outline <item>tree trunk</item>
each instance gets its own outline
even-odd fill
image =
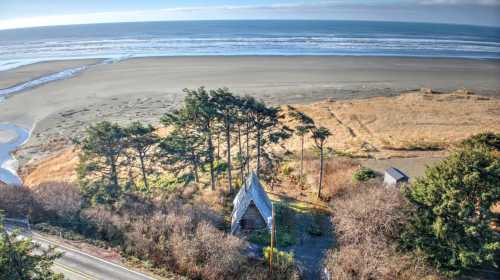
[[[193,171],[195,178],[195,182],[198,183],[199,183],[198,168],[198,163],[197,165],[198,160],[196,155],[195,155],[194,151],[191,151],[191,155],[193,160]]]
[[[301,182],[302,182],[303,174],[303,168],[304,152],[304,135],[302,135],[301,140],[301,152],[300,169],[300,177],[299,177]]]
[[[127,190],[128,191],[130,187],[134,184],[133,179],[134,179],[133,172],[133,159],[129,156],[127,156],[128,175],[128,179]]]
[[[238,143],[239,147],[240,165],[240,174],[242,184],[244,180],[244,163],[245,163],[243,155],[241,139],[241,128],[239,124],[238,125]]]
[[[260,166],[261,148],[261,133],[262,133],[261,129],[258,129],[257,132],[257,160],[256,171],[256,175],[259,176],[260,170]]]
[[[228,178],[228,188],[230,193],[232,193],[233,189],[232,188],[232,173],[231,154],[231,136],[230,131],[231,127],[228,123],[226,126],[226,136],[227,154]]]
[[[111,186],[107,186],[107,192],[111,194],[112,197],[116,198],[118,195],[120,186],[119,186],[117,170],[117,165],[115,160],[112,160],[110,164],[111,166],[111,180],[113,185]]]
[[[140,163],[141,165],[141,169],[143,177],[144,187],[145,185],[146,190],[149,190],[149,188],[148,184],[146,171],[144,161],[144,157],[145,155],[139,152]]]
[[[323,160],[324,162],[323,155],[323,142],[320,146],[320,176],[319,181],[318,194],[318,198],[321,198],[321,192],[323,180]]]
[[[194,171],[195,183],[199,183],[198,167],[197,163],[195,163],[194,166]]]
[[[247,122],[246,133],[246,149],[245,162],[247,166],[247,174],[250,174],[250,160],[249,145],[250,138],[249,136],[250,132],[250,128],[248,123]]]
[[[111,163],[111,177],[112,181],[115,186],[118,186],[118,182],[117,169],[116,164],[113,160]]]
[[[207,142],[208,149],[208,153],[210,168],[211,191],[215,191],[215,183],[214,164],[214,149],[213,145],[212,136],[211,132],[209,132]]]
[[[220,158],[220,132],[218,132],[217,135],[217,156],[216,158],[219,162]]]

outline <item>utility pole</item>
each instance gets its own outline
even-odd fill
[[[272,218],[271,237],[271,243],[270,247],[271,247],[269,258],[269,267],[271,275],[272,275],[273,271],[273,260],[275,241],[275,211],[273,203],[272,206]]]

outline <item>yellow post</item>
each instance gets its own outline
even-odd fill
[[[269,258],[270,263],[269,264],[270,273],[272,274],[273,272],[273,264],[272,266],[275,242],[275,211],[273,203],[272,205],[272,219],[271,238],[271,243],[270,247],[271,247]]]

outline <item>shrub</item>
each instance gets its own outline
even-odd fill
[[[376,177],[376,173],[372,170],[368,168],[364,167],[360,167],[353,175],[353,180],[356,182],[364,182]]]
[[[325,261],[325,267],[331,279],[421,279],[425,276],[435,276],[424,264],[412,254],[400,252],[397,248],[399,235],[406,220],[406,202],[397,189],[384,188],[375,184],[365,184],[361,187],[350,187],[341,196],[337,196],[332,202],[333,218],[338,244],[338,248],[329,251]]]
[[[33,199],[33,196],[30,189],[25,187],[18,187],[4,186],[0,188],[0,210],[3,210],[7,217],[24,218],[32,213],[36,215],[39,214],[38,208]]]
[[[298,274],[294,261],[294,255],[290,252],[280,251],[273,247],[272,253],[273,261],[273,273],[271,279],[299,279]],[[269,264],[269,259],[271,255],[271,248],[266,246],[263,250],[265,262]]]
[[[55,216],[67,218],[71,218],[78,214],[81,206],[81,198],[78,187],[72,184],[63,182],[50,182],[46,183],[43,183],[37,186],[33,187],[33,198],[45,211],[50,212]]]
[[[336,250],[332,250],[328,252],[325,263],[326,269],[330,276],[330,279],[355,280],[397,279],[418,280],[425,279],[429,280],[434,279],[442,279],[425,265],[425,262],[420,258],[411,254],[404,254],[400,252],[393,246],[381,247],[373,246],[373,244],[366,242],[366,243],[346,245]]]
[[[283,175],[287,176],[291,175],[291,174],[294,170],[294,168],[288,163],[284,163],[281,168],[281,171]]]
[[[468,148],[457,151],[448,158],[437,165],[427,169],[425,177],[417,180],[411,188],[407,188],[405,192],[406,196],[416,209],[402,237],[403,242],[408,249],[415,249],[423,251],[431,263],[444,273],[450,276],[459,275],[468,269],[487,264],[495,265],[494,260],[495,254],[500,248],[500,241],[497,235],[490,226],[495,220],[495,215],[491,210],[492,206],[498,203],[500,199],[500,159],[492,155],[489,150],[482,147],[472,149]]]
[[[157,188],[164,192],[172,193],[176,191],[181,185],[180,186],[180,181],[177,177],[172,174],[168,173],[165,173],[154,177],[150,179],[150,183],[152,187],[153,188]],[[138,186],[142,186],[139,183]]]
[[[332,220],[335,225],[336,231],[339,234],[338,239],[342,244],[357,244],[366,241],[375,243],[386,242],[397,239],[401,230],[401,226],[405,221],[404,200],[397,189],[384,188],[375,184],[367,184],[360,188],[356,187],[352,188],[344,195],[332,201],[332,206],[334,213]]]
[[[221,224],[221,218],[205,207],[185,204],[174,197],[156,206],[164,210],[137,217],[136,216],[130,224],[122,226],[125,236],[122,247],[125,255],[134,256],[141,260],[147,260],[152,268],[158,268],[167,267],[176,272],[195,279],[238,279],[246,270],[249,260],[241,253],[245,248],[245,242],[216,228]]]
[[[124,223],[122,218],[118,215],[113,214],[113,212],[107,209],[103,206],[96,206],[96,207],[85,209],[82,213],[82,219],[91,224],[94,231],[92,232],[88,232],[89,236],[95,239],[101,240],[109,242],[114,246],[122,245],[124,239],[122,227]]]
[[[104,204],[94,204],[82,209],[79,203],[80,198],[77,190],[71,185],[63,183],[48,183],[37,187],[34,191],[27,188],[0,188],[0,208],[15,216],[23,217],[31,212],[38,217],[38,224],[34,225],[36,229],[68,239],[83,241],[102,247],[114,247],[120,249],[124,255],[162,275],[171,275],[165,269],[197,279],[269,279],[263,262],[249,259],[242,253],[246,246],[245,242],[218,229],[223,227],[223,218],[199,201],[196,205],[185,203],[179,196],[169,195],[164,199],[151,200],[139,193],[128,192],[123,194],[119,200],[110,205]],[[197,188],[194,188],[185,194],[190,197]]]
[[[494,150],[499,151],[500,151],[500,133],[485,132],[485,133],[476,134],[476,135],[470,137],[462,142],[460,146],[463,148],[479,148],[483,147]]]
[[[89,238],[87,232],[87,236],[80,233],[79,234],[79,230],[74,230],[70,227],[66,226],[57,226],[47,223],[38,223],[33,226],[33,228],[44,233],[52,235],[59,236],[65,239],[77,241],[83,241],[94,245],[103,248],[109,247],[105,241],[99,240],[93,238]]]
[[[211,225],[205,222],[201,222],[196,228],[193,234],[185,234],[181,232],[174,232],[173,236],[169,239],[168,244],[172,251],[177,267],[187,275],[192,278],[207,279],[233,279],[237,277],[240,270],[240,266],[245,262],[245,257],[240,253],[243,249],[243,241],[233,236],[224,233],[216,229]]]

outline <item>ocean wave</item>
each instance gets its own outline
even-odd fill
[[[184,33],[170,30],[166,36],[149,35],[150,29],[142,33],[103,37],[68,37],[12,41],[0,40],[0,71],[10,70],[21,66],[44,61],[70,59],[98,58],[118,60],[122,57],[180,56],[199,55],[346,55],[361,56],[365,55],[384,56],[447,57],[476,58],[500,58],[500,38],[492,33],[462,32],[453,32],[449,34],[414,32],[398,33],[386,28],[374,32],[362,31],[354,32],[324,31],[320,32],[315,29],[297,32],[273,32],[262,30],[243,33],[228,32],[224,30],[217,32],[208,29],[203,32]]]
[[[299,52],[305,55],[323,53],[334,55],[338,52],[359,50],[359,53],[369,53],[374,50],[378,52],[400,50],[404,50],[404,55],[408,54],[423,55],[427,52],[429,56],[438,55],[446,56],[446,52],[452,53],[463,52],[463,57],[484,57],[486,52],[490,56],[497,57],[500,53],[500,42],[482,41],[478,40],[434,39],[396,38],[392,37],[382,38],[337,37],[333,36],[297,36],[293,37],[235,37],[211,38],[165,38],[131,39],[84,40],[70,42],[66,41],[60,42],[54,41],[36,44],[12,44],[0,48],[0,60],[16,58],[31,58],[35,59],[59,57],[65,58],[72,57],[107,57],[124,55],[141,56],[147,56],[153,53],[161,55],[173,55],[207,53],[228,54],[251,53],[257,55],[261,54],[261,50],[272,50],[286,54]],[[5,63],[0,63],[0,71],[11,68]]]
[[[25,29],[10,31],[0,31],[0,61],[30,59],[72,58],[76,57],[107,58],[125,55],[145,57],[150,56],[200,55],[266,55],[270,54],[283,55],[388,55],[440,57],[500,58],[500,28],[471,26],[413,23],[336,21],[184,21],[182,22],[118,23]]]

